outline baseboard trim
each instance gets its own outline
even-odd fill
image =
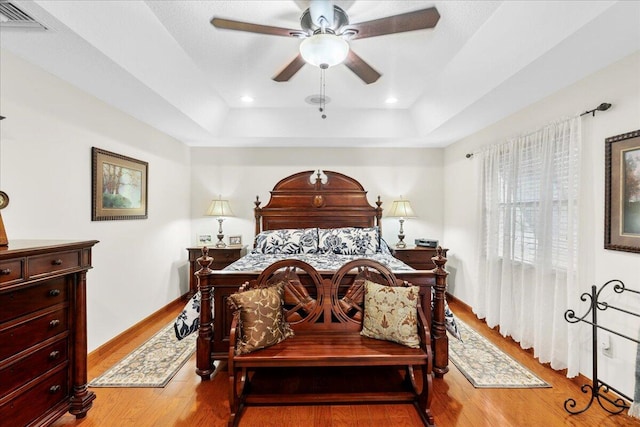
[[[463,306],[464,309],[470,312],[473,312],[472,307],[467,304],[453,295],[447,292],[446,297],[447,301],[455,302],[456,303]]]
[[[87,363],[89,367],[93,366],[97,363],[107,354],[109,354],[139,334],[139,331],[157,322],[162,317],[166,316],[167,313],[173,312],[184,306],[185,302],[184,296],[180,296],[168,304],[132,326],[97,348],[88,354]]]

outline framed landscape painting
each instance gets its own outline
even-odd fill
[[[113,220],[147,219],[147,193],[148,163],[115,153],[92,147],[92,221]]]
[[[630,132],[605,139],[605,248],[615,250],[640,253],[640,130]]]

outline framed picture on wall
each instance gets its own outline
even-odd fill
[[[605,240],[604,247],[607,249],[640,253],[640,130],[630,132],[605,139]]]
[[[92,147],[92,221],[142,219],[147,219],[147,195],[148,163],[115,153]]]
[[[232,246],[240,246],[242,243],[242,236],[240,235],[237,235],[233,236],[229,236],[229,245]]]

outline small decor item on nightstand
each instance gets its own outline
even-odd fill
[[[218,241],[215,246],[219,248],[223,248],[227,245],[223,242],[224,236],[222,227],[222,223],[226,217],[233,217],[234,215],[230,207],[228,200],[222,200],[220,195],[219,199],[212,200],[210,205],[205,215],[210,216],[218,217],[219,227],[218,233],[217,235]]]
[[[390,217],[395,217],[399,218],[400,226],[398,237],[399,240],[396,244],[396,248],[406,248],[406,243],[403,241],[405,236],[403,230],[403,224],[406,218],[414,218],[415,216],[414,212],[412,208],[409,200],[403,200],[401,195],[399,200],[393,201],[392,205],[389,212],[387,216]]]
[[[198,234],[197,237],[197,245],[200,247],[208,246],[209,247],[211,246],[213,242],[212,235],[210,234]]]
[[[438,240],[434,239],[420,238],[416,239],[415,240],[415,244],[417,247],[436,248],[438,245]]]
[[[229,236],[229,245],[232,246],[240,246],[242,243],[242,236],[240,235],[237,235],[233,236]]]

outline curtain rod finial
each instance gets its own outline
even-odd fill
[[[592,113],[592,116],[595,116],[596,111],[605,111],[611,108],[612,104],[608,103],[601,103],[599,106],[594,109],[586,111],[579,116],[582,116],[591,113]]]

